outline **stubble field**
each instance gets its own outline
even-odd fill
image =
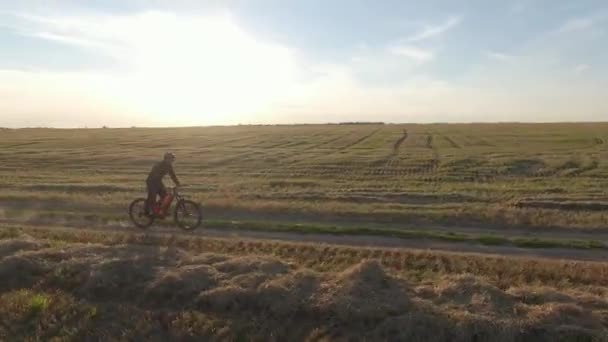
[[[608,219],[608,167],[605,162],[608,124],[596,124],[344,125],[258,126],[158,129],[147,128],[60,130],[40,129],[0,130],[0,340],[89,340],[269,340],[608,341]],[[144,179],[152,164],[168,149],[177,153],[176,169],[187,195],[204,204],[205,226],[195,233],[182,234],[168,222],[144,232],[129,226],[126,210],[130,201],[144,193]]]

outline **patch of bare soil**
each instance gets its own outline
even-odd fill
[[[505,166],[506,167],[505,174],[516,176],[531,176],[535,175],[546,166],[542,160],[536,159],[519,159],[508,162]]]
[[[549,209],[553,209],[565,211],[604,211],[608,210],[608,203],[604,201],[578,201],[566,200],[562,201],[550,200],[542,200],[524,199],[516,202],[514,205],[519,208]]]

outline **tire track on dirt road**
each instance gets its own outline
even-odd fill
[[[206,237],[211,238],[267,241],[291,243],[333,245],[360,248],[380,248],[399,249],[417,252],[452,253],[506,257],[533,258],[567,260],[594,261],[605,262],[608,258],[608,250],[599,250],[559,248],[526,248],[502,245],[496,246],[440,241],[428,239],[402,239],[393,237],[366,235],[344,235],[308,233],[258,231],[243,229],[225,229],[203,228],[189,232],[167,227],[156,227],[146,230],[140,230],[130,227],[128,223],[122,222],[118,224],[111,224],[103,226],[64,225],[60,226],[36,225],[14,225],[18,228],[26,229],[64,229],[81,231],[105,231],[129,234],[143,234],[149,236],[161,236]],[[3,223],[0,227],[11,228],[10,224]]]
[[[300,224],[318,226],[335,226],[347,228],[365,228],[369,229],[380,228],[414,230],[448,233],[476,235],[494,235],[509,238],[525,237],[530,238],[576,240],[600,240],[608,245],[608,227],[600,227],[584,229],[578,228],[552,227],[512,226],[494,225],[490,223],[483,225],[476,222],[456,224],[450,222],[436,223],[424,223],[422,227],[418,221],[386,219],[382,217],[350,216],[346,217],[341,215],[329,216],[312,213],[268,212],[260,212],[253,210],[228,209],[222,206],[218,207],[204,205],[204,219],[213,221],[262,222],[270,224]],[[101,208],[94,204],[63,202],[24,202],[20,201],[14,202],[0,201],[0,223],[25,224],[65,224],[96,225],[114,221],[124,221],[129,225],[127,216],[128,202],[114,207]],[[401,194],[401,196],[413,196],[411,203],[420,203],[419,194]],[[66,212],[46,211],[49,209],[74,210]],[[455,200],[465,201],[465,198],[456,197]],[[436,199],[442,201],[444,196]]]

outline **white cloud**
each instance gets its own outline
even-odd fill
[[[432,60],[434,57],[434,53],[432,50],[420,48],[415,46],[407,45],[395,45],[390,47],[389,48],[389,52],[395,55],[406,57],[413,60],[420,62],[426,62]]]
[[[111,125],[128,126],[138,124],[151,123],[150,117],[132,110],[123,104],[115,97],[103,91],[96,91],[110,81],[118,93],[125,89],[110,76],[94,73],[6,70],[0,69],[0,102],[0,125],[17,127],[24,126],[81,127],[88,125],[92,126]]]
[[[124,67],[121,74],[99,74],[93,71],[70,73],[69,77],[59,72],[49,72],[44,79],[54,79],[68,88],[72,87],[113,103],[129,112],[146,113],[155,121],[167,124],[234,122],[263,108],[275,98],[286,92],[297,76],[297,61],[292,50],[284,46],[260,41],[239,27],[230,15],[206,16],[178,15],[166,12],[146,12],[119,16],[85,15],[74,17],[39,17],[28,15],[21,16],[25,21],[18,32],[42,39],[92,50],[97,53],[113,56]],[[52,82],[42,82],[36,73],[18,76],[23,79],[30,77],[30,82],[52,87]],[[38,95],[48,100],[41,87]]]
[[[412,42],[416,42],[425,40],[439,36],[450,30],[454,28],[462,22],[462,17],[458,16],[452,16],[442,23],[436,25],[426,26],[416,33],[407,39],[407,41]]]
[[[118,17],[99,15],[63,16],[42,16],[25,13],[16,13],[12,16],[20,20],[19,24],[14,28],[19,34],[84,48],[92,49],[110,55],[117,55],[119,51],[121,56],[127,56],[121,49],[128,40],[128,36],[129,32],[120,32],[121,29],[127,29],[124,23],[134,17]]]
[[[508,63],[486,63],[485,68],[468,72],[463,80],[449,82],[429,76],[424,68],[435,59],[439,49],[426,47],[421,40],[436,37],[458,24],[453,21],[420,31],[414,43],[406,39],[375,50],[363,44],[352,59],[340,64],[302,63],[291,47],[264,41],[246,31],[229,15],[207,16],[181,15],[165,12],[145,12],[123,16],[27,17],[18,31],[38,38],[86,49],[113,57],[127,67],[119,74],[91,70],[74,72],[44,72],[0,70],[0,112],[3,116],[0,125],[22,126],[29,125],[81,126],[88,125],[185,125],[275,122],[319,122],[368,120],[424,122],[449,121],[546,121],[602,118],[608,110],[603,91],[586,75],[575,84],[568,81],[573,69],[556,72],[543,54],[530,58],[525,52],[536,52],[534,45],[516,56],[497,51],[484,51],[488,58]],[[361,80],[361,74],[379,78],[396,75],[397,82],[366,82]],[[581,64],[577,68],[582,73],[588,68]]]
[[[491,59],[502,62],[512,62],[517,58],[516,56],[500,52],[494,51],[484,51],[484,55]]]
[[[572,87],[568,84],[555,84],[551,81],[534,80],[534,76],[526,78],[518,77],[516,90],[510,85],[513,81],[509,72],[501,73],[490,72],[487,81],[475,82],[467,86],[425,78],[413,78],[402,84],[388,88],[375,88],[360,84],[345,68],[339,66],[329,67],[324,78],[320,78],[299,88],[292,97],[284,100],[290,107],[277,105],[274,112],[285,114],[271,116],[274,120],[285,123],[306,119],[315,122],[360,120],[376,120],[392,122],[426,122],[549,121],[564,121],[597,120],[602,119],[608,109],[601,92],[592,86]],[[259,117],[262,122],[270,117]]]
[[[30,32],[26,33],[21,34],[56,42],[73,45],[90,48],[110,48],[99,41],[89,40],[76,36],[66,35],[56,33],[48,32]]]

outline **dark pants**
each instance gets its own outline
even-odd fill
[[[157,195],[159,195],[162,200],[167,194],[167,190],[162,181],[148,181],[147,184],[148,198],[147,196],[146,208],[145,212],[148,214],[153,213],[152,207],[153,209],[156,202]]]

